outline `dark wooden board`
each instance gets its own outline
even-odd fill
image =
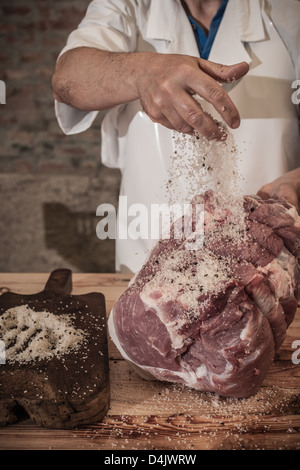
[[[23,294],[12,292],[7,292],[0,296],[0,318],[9,309],[25,305],[40,315],[44,312],[49,312],[60,318],[70,318],[75,330],[84,332],[84,341],[77,350],[71,350],[61,356],[29,361],[25,363],[5,361],[0,367],[0,424],[4,426],[17,421],[26,412],[35,423],[50,428],[72,428],[77,426],[101,421],[108,410],[110,395],[105,299],[102,293],[92,292],[80,295],[72,295],[72,274],[70,270],[64,269],[59,269],[52,272],[44,287],[40,292],[32,294]],[[30,348],[30,341],[22,345],[23,348]],[[66,328],[64,335],[70,334]]]

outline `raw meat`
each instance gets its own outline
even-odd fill
[[[142,269],[137,273],[127,289],[114,305],[109,321],[109,326],[111,337],[125,358],[156,379],[180,383],[199,390],[214,392],[225,397],[246,397],[255,393],[261,385],[278,349],[284,340],[287,328],[292,321],[296,312],[300,289],[299,261],[300,257],[300,219],[295,208],[283,201],[273,200],[263,201],[256,196],[245,196],[241,202],[243,217],[243,231],[231,221],[228,210],[220,211],[212,191],[194,198],[193,205],[204,203],[204,243],[201,248],[187,249],[186,238],[161,239],[153,249]],[[193,231],[197,223],[193,218]]]

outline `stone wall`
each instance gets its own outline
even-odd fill
[[[96,236],[97,219],[95,215],[97,206],[104,202],[117,203],[120,178],[118,170],[108,169],[101,164],[100,147],[100,130],[102,114],[99,114],[91,129],[83,133],[72,136],[65,136],[58,126],[54,112],[51,82],[57,56],[65,44],[68,34],[77,26],[84,14],[89,0],[1,0],[0,13],[0,79],[6,83],[6,104],[0,104],[0,130],[1,134],[0,157],[0,193],[1,197],[0,222],[1,232],[0,244],[0,271],[46,272],[59,267],[67,267],[76,272],[114,272],[114,242],[110,240],[100,241]]]

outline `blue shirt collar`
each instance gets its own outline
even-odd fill
[[[224,14],[228,1],[229,0],[223,0],[217,12],[213,18],[210,27],[209,32],[207,37],[205,33],[198,23],[189,15],[188,16],[190,22],[192,26],[197,44],[201,58],[208,59],[210,52],[220,24]]]

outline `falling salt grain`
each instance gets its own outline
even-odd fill
[[[201,195],[207,191],[212,191],[213,202],[219,213],[228,211],[228,222],[232,222],[231,227],[226,226],[227,231],[230,228],[235,238],[239,238],[244,230],[244,216],[243,201],[240,184],[242,179],[240,175],[237,148],[232,134],[224,124],[217,123],[227,136],[226,141],[209,140],[195,131],[193,136],[180,133],[173,132],[174,152],[170,159],[168,181],[166,185],[166,195],[169,205],[177,203],[182,204],[191,203],[195,196]]]

